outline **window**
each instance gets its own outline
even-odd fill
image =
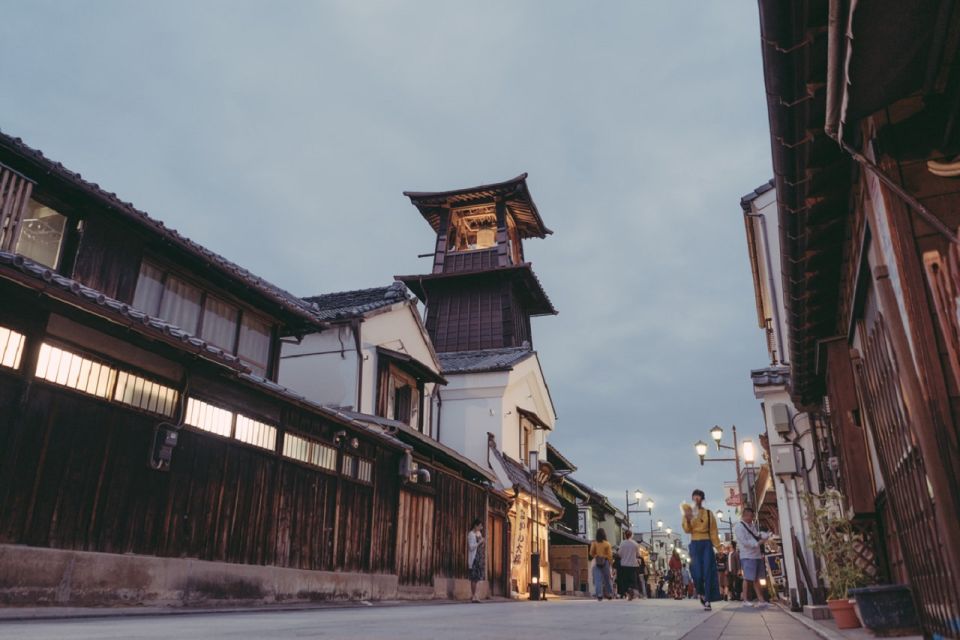
[[[238,356],[256,375],[265,376],[269,366],[272,338],[272,326],[255,315],[201,289],[145,260],[141,267],[133,302],[134,307],[152,316],[161,318],[227,352]]]
[[[372,483],[373,466],[370,461],[361,459],[358,463],[357,479],[366,483]]]
[[[212,296],[207,296],[204,306],[202,329],[200,337],[206,341],[213,344],[230,353],[234,353],[237,339],[237,326],[240,313],[238,308]]]
[[[66,226],[67,218],[55,210],[31,199],[27,205],[16,246],[16,252],[39,263],[55,269],[59,266],[60,251]]]
[[[165,320],[192,334],[196,336],[199,323],[203,291],[173,276],[167,276],[158,315]]]
[[[268,367],[271,341],[271,329],[270,325],[257,319],[248,313],[244,313],[241,324],[237,354],[240,359],[252,369],[255,374],[264,376]]]
[[[232,412],[193,398],[189,398],[187,403],[185,423],[196,428],[230,438],[232,429],[234,416]]]
[[[114,387],[117,371],[113,368],[56,347],[43,343],[40,350],[35,375],[44,380],[102,398],[109,399]]]
[[[113,397],[115,401],[167,417],[172,417],[176,408],[178,394],[175,389],[154,382],[133,374],[121,371],[118,376],[116,388]]]
[[[236,426],[235,437],[242,442],[273,451],[276,445],[276,439],[277,431],[275,427],[269,425],[247,417],[239,413],[236,417]]]
[[[419,428],[419,417],[420,391],[418,381],[391,363],[382,367],[379,382],[381,386],[378,414],[414,427]]]
[[[350,478],[355,478],[357,471],[357,459],[353,456],[344,454],[342,458],[341,467],[341,474]]]
[[[336,471],[336,449],[330,446],[295,435],[286,432],[283,439],[283,456],[331,471]]]
[[[0,366],[16,369],[20,366],[25,339],[24,335],[4,327],[0,327]]]
[[[497,223],[496,215],[492,206],[462,208],[452,211],[450,222],[450,234],[448,244],[448,250],[453,252],[485,249],[496,246]]]

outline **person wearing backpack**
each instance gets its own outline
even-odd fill
[[[719,588],[715,550],[720,544],[717,521],[713,512],[703,506],[705,495],[702,490],[697,489],[692,492],[693,505],[684,504],[682,526],[685,532],[691,535],[691,542],[689,548],[693,577],[701,604],[706,612],[712,610],[711,602],[721,600]]]
[[[598,528],[595,541],[590,544],[589,551],[590,558],[594,560],[593,574],[595,595],[598,601],[602,601],[605,596],[610,600],[613,596],[611,580],[611,573],[613,558],[613,552],[604,529]]]
[[[755,513],[752,507],[748,506],[743,509],[740,522],[734,528],[734,534],[739,546],[739,554],[743,575],[743,599],[746,605],[751,607],[755,606],[750,597],[750,586],[752,585],[758,601],[756,606],[763,608],[767,605],[763,587],[759,580],[767,575],[764,560],[764,545],[771,535],[767,532],[761,532],[754,522]]]

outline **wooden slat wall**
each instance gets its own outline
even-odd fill
[[[22,417],[16,410],[23,383],[17,376],[3,374],[0,383],[0,542],[81,550],[182,557],[298,568],[393,572],[392,530],[395,520],[398,453],[365,441],[358,453],[375,461],[373,487],[337,477],[226,439],[183,429],[169,473],[152,472],[145,464],[155,419],[71,391],[34,382]],[[310,415],[295,421],[292,409],[285,416],[307,433],[330,432],[336,427]],[[339,552],[333,555],[335,537]],[[341,500],[336,502],[338,481]]]
[[[438,352],[496,348],[508,346],[519,346],[513,327],[513,302],[507,284],[492,282],[484,284],[478,283],[467,288],[438,289],[428,307],[427,328]]]
[[[445,473],[436,473],[434,477],[435,495],[434,535],[433,544],[436,550],[435,573],[443,577],[456,578],[468,578],[467,534],[474,519],[486,520],[486,493],[482,487],[469,483],[462,479]]]
[[[401,585],[426,586],[433,584],[434,547],[432,543],[434,527],[434,498],[431,494],[401,489],[399,495],[399,520],[397,542],[397,574]]]
[[[98,216],[90,216],[84,220],[84,229],[73,271],[72,277],[90,287],[125,302],[132,302],[138,276],[144,245],[137,235],[113,223]]]
[[[7,251],[13,251],[24,211],[32,193],[33,183],[17,173],[0,164],[0,250]]]

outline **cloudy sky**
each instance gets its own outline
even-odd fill
[[[734,479],[732,464],[698,465],[691,445],[714,424],[737,424],[743,435],[760,433],[762,416],[749,384],[749,369],[766,365],[762,333],[757,327],[739,198],[771,177],[756,3],[750,0],[699,2],[632,0],[599,2],[467,1],[205,2],[6,2],[0,25],[0,126],[193,238],[287,289],[304,294],[388,284],[394,274],[424,271],[429,262],[415,256],[433,249],[432,232],[401,194],[402,190],[443,190],[505,179],[524,172],[544,219],[556,235],[527,243],[526,252],[561,315],[535,320],[535,339],[561,420],[551,440],[579,465],[578,477],[622,502],[624,489],[642,488],[659,502],[655,514],[678,526],[678,503],[697,485],[717,500],[723,479]]]

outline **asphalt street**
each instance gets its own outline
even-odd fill
[[[377,639],[491,639],[504,640],[543,637],[559,640],[600,637],[665,640],[669,639],[708,640],[739,638],[746,640],[802,640],[819,637],[785,613],[776,609],[758,610],[735,605],[719,606],[712,615],[702,611],[695,601],[628,601],[559,600],[537,603],[522,601],[473,604],[433,604],[312,610],[115,616],[103,618],[0,622],[0,639],[52,640],[57,639],[86,640],[126,639],[132,640],[189,639],[218,640],[326,638]]]

